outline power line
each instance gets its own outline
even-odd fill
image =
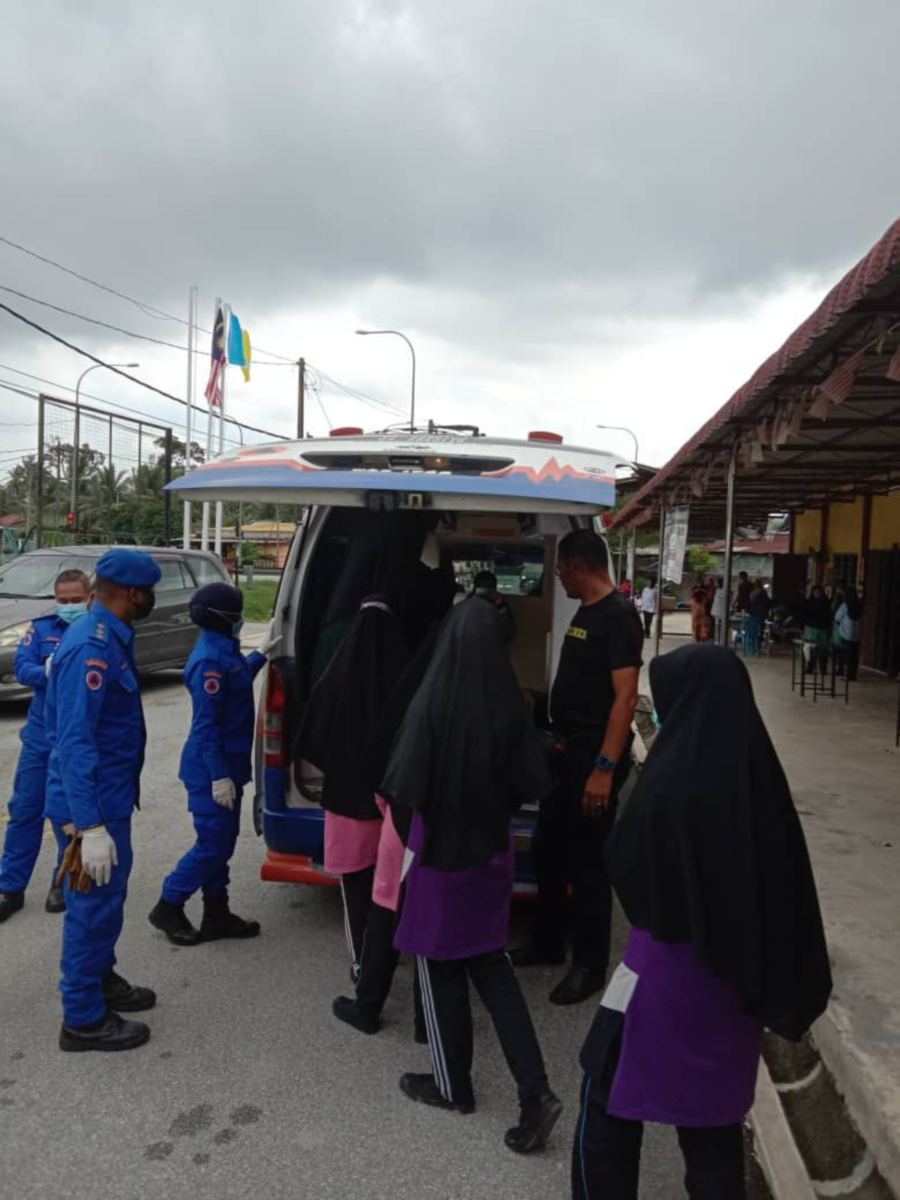
[[[129,330],[117,325],[100,320],[59,305],[35,297],[5,285],[0,285],[0,289],[19,298],[54,311],[80,320],[101,328],[119,333],[134,339],[141,340],[184,353],[188,353],[188,347],[149,335]],[[255,366],[296,367],[296,362],[270,362],[264,359],[255,358],[250,365]],[[203,358],[208,357],[209,352],[197,347],[192,353]]]
[[[0,242],[98,289],[132,304],[147,315],[160,320],[172,320],[188,328],[189,322],[180,316],[172,314],[115,289],[24,246],[0,234]],[[296,360],[259,346],[260,352],[267,354],[288,364],[296,365]],[[203,333],[212,336],[212,331],[196,326]]]
[[[28,318],[0,301],[0,310],[5,311],[16,319],[41,333],[67,348],[135,384],[187,408],[188,402],[128,373],[70,342]],[[285,440],[276,433],[237,421],[232,417],[225,415],[224,420],[250,430],[278,440]]]

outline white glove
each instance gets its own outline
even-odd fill
[[[45,677],[49,679],[51,668],[53,655],[52,654],[47,657],[44,665]]]
[[[236,790],[234,782],[229,778],[225,778],[212,781],[212,795],[215,802],[219,805],[229,810],[233,810],[236,797]]]
[[[281,636],[273,633],[274,622],[270,622],[266,633],[258,648],[260,653],[269,658],[272,653],[281,643]]]
[[[98,886],[106,885],[110,881],[113,867],[118,864],[117,850],[113,839],[103,825],[85,831],[82,835],[82,862],[85,870]]]

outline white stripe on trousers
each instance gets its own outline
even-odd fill
[[[356,948],[353,941],[352,931],[346,894],[345,892],[343,878],[341,878],[341,892],[344,916],[344,929],[346,942],[352,965],[355,969],[359,967],[359,960],[356,953]]]
[[[439,1025],[428,969],[428,961],[426,957],[417,954],[416,959],[419,976],[425,1020],[435,1079],[438,1089],[447,1101],[454,1102]]]

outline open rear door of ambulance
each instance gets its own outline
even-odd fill
[[[378,510],[429,508],[437,510],[520,511],[543,513],[594,515],[614,506],[616,457],[603,452],[565,445],[555,434],[533,434],[525,441],[494,439],[453,432],[394,432],[367,435],[354,431],[336,431],[330,438],[272,443],[241,448],[198,467],[168,485],[168,490],[188,501],[216,500],[371,508]]]

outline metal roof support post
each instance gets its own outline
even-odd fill
[[[735,483],[736,479],[738,445],[736,441],[732,447],[727,474],[725,547],[724,572],[724,615],[719,632],[719,644],[728,647],[729,635],[729,621],[732,597],[732,575],[734,528]]]
[[[664,497],[660,509],[659,546],[659,557],[657,581],[657,606],[654,655],[659,656],[662,632],[663,616],[663,594],[665,554],[666,509]]]
[[[636,547],[636,530],[632,529],[628,544],[626,577],[631,581],[633,590],[635,585],[635,569]]]

